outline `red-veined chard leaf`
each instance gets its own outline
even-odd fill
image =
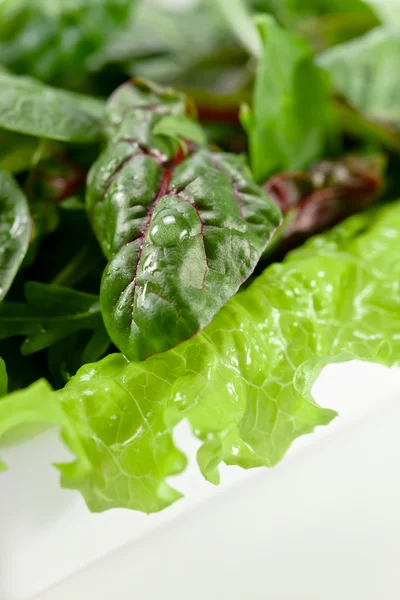
[[[346,217],[365,209],[378,198],[383,186],[383,174],[386,164],[383,155],[352,156],[348,155],[337,161],[326,160],[316,164],[307,172],[291,172],[279,173],[268,180],[264,186],[266,193],[282,210],[284,221],[274,239],[274,243],[268,247],[267,254],[278,249],[282,253],[302,243],[306,239],[331,227]]]
[[[6,171],[0,170],[0,301],[5,297],[18,271],[27,252],[32,230],[32,222],[26,197],[11,176]]]
[[[97,236],[109,261],[104,273],[101,288],[101,305],[104,320],[111,338],[127,357],[140,360],[173,347],[202,329],[251,274],[280,220],[280,212],[253,180],[242,156],[213,152],[206,148],[194,150],[185,158],[176,141],[176,135],[169,139],[156,133],[158,123],[167,116],[180,117],[187,111],[185,98],[168,91],[153,89],[143,84],[130,84],[122,87],[112,98],[108,108],[110,144],[91,171],[87,199],[88,210]]]

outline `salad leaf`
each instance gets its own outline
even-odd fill
[[[300,0],[282,0],[281,7],[282,12],[287,14],[288,19],[292,19],[308,17],[328,15],[333,14],[348,13],[355,15],[360,13],[371,17],[374,15],[374,11],[368,3],[362,0],[307,0],[307,2]]]
[[[207,145],[207,138],[201,126],[191,119],[185,116],[171,116],[164,116],[155,126],[152,132],[156,135],[163,135],[169,137],[171,137],[180,143],[181,139],[193,142],[199,145]]]
[[[89,179],[87,206],[98,239],[110,261],[104,272],[100,293],[103,318],[110,337],[120,350],[132,360],[142,360],[155,353],[167,350],[193,335],[210,321],[221,307],[251,274],[280,220],[280,212],[253,181],[243,157],[200,149],[185,159],[175,142],[156,134],[166,117],[180,118],[185,108],[184,98],[167,91],[158,91],[141,82],[123,87],[113,95],[107,112],[112,134],[108,148],[93,167]]]
[[[0,4],[0,54],[2,62],[14,72],[31,75],[47,82],[62,84],[66,87],[83,85],[82,79],[90,70],[91,62],[95,56],[108,42],[111,37],[130,15],[135,4],[134,0],[34,0],[3,0]]]
[[[0,170],[0,302],[4,298],[13,282],[16,275],[28,250],[30,238],[32,233],[32,222],[26,198],[14,180],[6,171]]]
[[[90,98],[69,92],[45,86],[35,80],[4,73],[0,73],[0,128],[42,138],[77,143],[90,143],[96,141],[101,134],[100,109],[98,102]]]
[[[329,72],[336,89],[348,102],[368,119],[400,129],[400,82],[394,75],[398,70],[400,63],[400,30],[395,28],[381,28],[376,29],[362,37],[326,51],[319,56],[318,61],[321,66]]]
[[[217,4],[227,21],[231,26],[236,35],[242,43],[249,53],[257,57],[261,56],[262,50],[260,37],[252,20],[248,5],[244,0],[217,0]]]
[[[0,397],[6,395],[8,386],[7,375],[6,369],[4,361],[0,357]]]
[[[323,366],[330,362],[358,358],[391,365],[399,362],[400,301],[397,288],[400,260],[400,201],[377,212],[356,215],[327,233],[312,239],[304,247],[289,254],[284,263],[271,265],[248,289],[231,299],[204,331],[177,348],[141,363],[130,363],[121,355],[112,355],[95,364],[84,366],[62,391],[42,397],[34,390],[7,397],[0,402],[0,432],[32,420],[60,425],[64,439],[77,458],[73,463],[60,466],[63,486],[80,490],[91,510],[99,511],[118,506],[150,512],[162,509],[181,496],[164,479],[185,469],[185,457],[173,444],[173,428],[182,419],[188,419],[195,434],[203,443],[198,453],[198,462],[204,476],[214,483],[218,482],[218,465],[223,462],[249,468],[264,465],[271,466],[281,459],[295,438],[331,421],[336,413],[314,403],[311,394],[312,386]]]
[[[385,158],[381,155],[354,156],[348,155],[337,161],[323,161],[313,166],[309,172],[280,173],[269,179],[263,187],[267,194],[279,207],[284,215],[284,222],[267,251],[267,256],[278,249],[281,254],[290,249],[299,245],[306,239],[334,225],[346,217],[365,209],[376,200],[383,188],[383,172],[385,168]]]
[[[0,399],[0,436],[3,445],[19,443],[42,431],[50,425],[58,424],[62,423],[62,416],[59,407],[55,406],[52,401],[52,389],[43,378],[22,391],[17,391],[3,399]],[[40,403],[42,407],[40,411],[32,408],[32,398],[36,398]],[[16,411],[10,409],[9,403],[10,399],[16,400]],[[6,466],[0,461],[0,473],[6,470]],[[23,423],[19,418],[24,414]]]
[[[0,305],[0,339],[16,336],[27,336],[21,348],[22,354],[31,354],[48,347],[78,331],[91,330],[96,338],[100,335],[105,336],[98,297],[59,286],[44,284],[29,281],[25,286],[25,295],[27,303],[5,302]],[[97,359],[105,352],[102,346],[99,355],[90,350],[90,356],[93,361]]]
[[[256,181],[263,181],[275,171],[284,170],[301,170],[322,156],[332,135],[333,113],[330,101],[330,89],[327,77],[315,64],[312,52],[305,41],[284,30],[271,18],[265,16],[258,22],[264,43],[264,54],[258,66],[253,96],[252,108],[246,107],[242,110],[242,121],[249,137],[251,166]]]
[[[368,0],[368,4],[371,6],[381,19],[382,23],[390,25],[400,25],[400,4],[399,0]]]

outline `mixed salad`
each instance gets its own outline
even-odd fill
[[[15,444],[55,425],[72,454],[71,462],[58,465],[62,487],[80,490],[91,512],[120,507],[151,513],[165,508],[181,496],[171,478],[186,468],[186,454],[174,444],[174,426],[186,419],[201,444],[196,460],[206,480],[218,484],[220,462],[245,468],[276,465],[296,438],[332,421],[337,413],[317,405],[310,392],[321,369],[329,362],[359,359],[394,365],[400,358],[400,148],[400,30],[396,24],[400,3],[395,0],[384,11],[361,0],[200,0],[178,12],[130,0],[36,0],[2,0],[0,10],[0,445]]]

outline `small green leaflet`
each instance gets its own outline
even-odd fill
[[[155,135],[160,135],[170,137],[181,143],[182,140],[193,142],[199,145],[207,145],[207,138],[204,131],[200,125],[191,119],[185,116],[171,116],[167,116],[161,119],[154,128],[153,131]]]
[[[10,74],[0,73],[0,128],[42,138],[75,143],[91,143],[98,140],[101,134],[100,106],[98,101],[69,92],[45,86],[34,80],[24,77],[18,77]]]
[[[22,354],[30,354],[48,347],[78,331],[87,330],[92,330],[95,340],[102,334],[107,340],[101,315],[98,297],[59,286],[30,282],[25,285],[25,295],[27,303],[4,302],[0,307],[0,339],[16,336],[27,336],[21,347]],[[92,348],[93,341],[88,351],[91,360],[95,360],[104,353],[104,342],[98,355]]]
[[[302,170],[322,156],[332,136],[333,114],[330,98],[330,87],[326,74],[315,65],[312,52],[305,41],[284,30],[278,26],[272,17],[263,16],[258,22],[264,45],[264,53],[258,66],[251,110],[248,106],[242,109],[242,122],[249,136],[250,154],[252,169],[256,181],[263,182],[273,173],[280,170]]]
[[[13,178],[6,171],[0,170],[0,303],[7,293],[18,271],[27,252],[32,231],[32,222],[27,201],[23,193]]]
[[[166,479],[183,471],[186,465],[185,455],[173,444],[173,427],[184,418],[188,420],[196,436],[203,442],[197,456],[200,469],[208,480],[218,483],[218,465],[222,462],[247,468],[274,465],[281,459],[295,438],[331,421],[337,413],[314,403],[311,393],[313,384],[325,364],[358,358],[388,365],[398,364],[400,355],[400,298],[397,290],[400,273],[400,201],[378,211],[356,215],[326,234],[313,239],[300,249],[290,254],[284,263],[271,265],[248,289],[232,298],[203,332],[173,350],[153,357],[142,363],[130,363],[122,355],[114,354],[95,364],[84,366],[59,393],[39,393],[35,387],[6,397],[0,403],[0,435],[11,428],[34,422],[59,424],[64,439],[77,458],[71,463],[59,465],[63,487],[80,490],[92,512],[121,507],[150,512],[161,510],[181,496]]]

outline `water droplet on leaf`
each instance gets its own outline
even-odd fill
[[[179,215],[175,214],[165,214],[152,228],[150,234],[151,239],[154,244],[160,247],[170,247],[178,245],[182,240],[189,236],[189,227],[186,219]]]

